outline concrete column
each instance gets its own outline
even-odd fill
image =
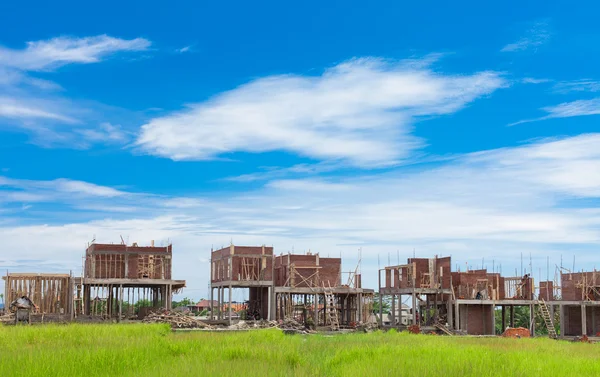
[[[582,302],[581,307],[581,313],[582,331],[582,335],[587,335],[587,318],[586,307]]]
[[[458,302],[455,301],[455,321],[456,325],[455,326],[455,330],[459,330],[461,329],[460,322],[460,317],[459,306]]]
[[[214,318],[213,298],[214,296],[214,289],[211,284],[210,291],[210,301],[209,305],[210,311],[210,319],[213,320]]]
[[[450,329],[452,329],[454,328],[454,324],[452,306],[452,301],[450,298],[447,303],[447,324]]]
[[[222,319],[222,298],[221,294],[222,296],[221,290],[222,292],[222,287],[218,286],[220,287],[217,287],[217,296],[218,308],[217,319],[220,320]]]
[[[229,288],[228,297],[229,305],[228,309],[229,321],[229,325],[233,324],[232,323],[232,287],[230,283]]]
[[[560,336],[561,338],[565,336],[565,314],[564,307],[562,304],[559,306],[560,320]]]
[[[394,329],[396,326],[396,324],[395,317],[396,319],[395,312],[396,307],[395,300],[396,302],[395,297],[396,297],[393,293],[392,297],[391,306],[391,325]]]
[[[530,304],[530,328],[531,336],[534,337],[535,335],[535,309],[533,304]]]
[[[267,320],[270,321],[271,319],[271,299],[272,287],[267,287],[268,300],[267,307],[268,307]],[[262,288],[261,290],[261,295],[262,293]],[[305,305],[306,303],[306,298],[305,300]],[[261,302],[261,307],[262,305],[262,300]],[[261,309],[262,311],[262,308]]]
[[[412,324],[415,325],[419,325],[419,323],[417,323],[417,314],[416,295],[413,291],[412,296]]]
[[[314,317],[315,329],[317,325],[318,327],[318,296],[316,293],[314,296],[314,303],[313,307],[314,313]]]
[[[357,309],[358,313],[357,314],[359,323],[363,321],[362,314],[362,310],[363,306],[362,301],[362,293],[359,293],[357,297],[358,300],[357,305]]]
[[[122,283],[119,287],[118,302],[119,307],[118,314],[118,322],[121,322],[122,311],[123,301],[123,288]]]

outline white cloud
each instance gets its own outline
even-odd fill
[[[192,46],[190,45],[188,46],[187,46],[174,50],[179,53],[183,53],[191,51]]]
[[[126,195],[127,193],[110,187],[102,186],[82,181],[61,178],[47,181],[15,179],[0,176],[0,189],[3,195],[0,201],[0,203],[13,201],[24,202],[48,202],[55,203],[74,202],[82,198],[108,198],[113,199],[117,197]]]
[[[123,130],[121,126],[117,125],[113,125],[107,122],[103,122],[96,129],[75,129],[74,133],[81,135],[84,142],[95,143],[126,143],[130,138],[130,133]]]
[[[228,153],[241,151],[255,153],[271,151],[288,151],[320,160],[340,160],[361,166],[373,166],[393,164],[408,156],[412,150],[422,145],[421,141],[410,134],[412,123],[420,117],[441,115],[456,112],[477,98],[488,94],[505,85],[506,81],[494,72],[482,72],[471,75],[458,76],[438,74],[425,68],[402,62],[395,63],[369,58],[348,61],[327,70],[320,76],[306,76],[288,75],[265,77],[218,95],[206,102],[190,105],[185,109],[163,117],[154,118],[142,127],[137,142],[138,147],[148,153],[177,160],[203,160],[221,157]]]
[[[541,109],[549,115],[537,118],[523,120],[509,124],[509,126],[517,125],[519,124],[544,120],[556,118],[564,118],[582,116],[596,115],[600,114],[600,98],[593,98],[595,99],[583,100],[578,100],[569,102],[565,102],[554,106],[548,106]]]
[[[557,83],[554,87],[554,91],[558,93],[567,93],[575,91],[578,92],[596,92],[600,91],[600,82],[598,81],[587,79],[580,79],[582,80],[569,81],[565,81]]]
[[[86,149],[96,144],[126,144],[132,135],[123,128],[114,124],[124,122],[119,116],[125,110],[107,106],[91,101],[67,99],[65,90],[57,83],[32,75],[43,75],[48,73],[33,73],[29,71],[49,71],[67,64],[81,64],[94,63],[120,52],[127,51],[144,51],[150,46],[150,42],[142,38],[129,40],[116,38],[105,35],[81,38],[69,37],[62,37],[27,43],[26,49],[18,50],[0,46],[0,127],[4,129],[15,130],[29,134],[31,143],[45,147],[64,147]],[[126,118],[131,122],[131,115]]]
[[[134,194],[111,188],[98,188],[82,182],[64,184],[57,180],[47,182],[0,179],[0,184],[29,188],[25,193],[37,193],[32,188],[48,187],[46,200],[66,206],[86,204],[93,214],[85,213],[85,206],[75,214],[61,207],[54,214],[54,225],[0,224],[0,235],[7,250],[18,250],[21,259],[48,259],[57,265],[77,267],[86,242],[96,235],[100,242],[119,242],[119,236],[143,243],[169,239],[174,242],[175,277],[188,279],[188,286],[195,289],[205,288],[209,270],[205,263],[189,263],[207,255],[211,246],[219,247],[230,243],[275,245],[276,253],[308,250],[337,256],[342,251],[348,267],[353,268],[358,247],[363,247],[363,268],[365,285],[376,285],[377,256],[400,251],[401,259],[411,255],[414,247],[420,256],[452,254],[454,263],[469,261],[473,266],[483,257],[491,264],[492,258],[507,271],[514,267],[521,251],[543,261],[548,254],[556,263],[560,254],[578,253],[577,261],[593,261],[600,235],[600,134],[587,134],[578,136],[468,154],[435,164],[374,174],[355,173],[347,176],[272,181],[257,190],[235,194],[210,193],[206,196],[170,197],[147,194]],[[110,215],[97,211],[103,206],[116,208]],[[85,201],[69,190],[85,193]],[[8,263],[15,263],[16,255],[7,258]],[[90,215],[91,221],[81,218]]]
[[[18,100],[5,97],[0,97],[0,118],[3,117],[15,119],[34,119],[38,118],[64,122],[69,123],[74,123],[76,120],[66,115],[60,114],[36,105],[43,103],[40,101]]]
[[[53,69],[68,64],[75,63],[86,64],[99,62],[103,58],[120,51],[142,51],[150,48],[151,42],[142,38],[137,38],[129,40],[111,37],[106,35],[98,35],[98,36],[78,38],[72,37],[58,37],[47,40],[27,42],[27,47],[23,50],[15,50],[0,46],[0,66],[13,67],[23,70],[44,70]]]
[[[527,84],[538,84],[550,82],[553,80],[547,79],[541,79],[529,77],[526,77],[521,80],[522,83]]]
[[[526,32],[524,36],[517,41],[513,43],[508,44],[501,49],[502,52],[511,52],[522,51],[534,48],[534,49],[548,42],[551,36],[551,32],[549,30],[549,21],[536,21]]]

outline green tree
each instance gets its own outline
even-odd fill
[[[383,296],[382,299],[382,312],[385,313],[389,313],[391,309],[391,298],[388,296]],[[376,314],[380,313],[379,312],[379,294],[375,292],[373,303],[373,312]]]
[[[529,306],[515,306],[515,316],[514,327],[521,327],[529,329],[530,327],[530,310]],[[548,333],[544,320],[540,314],[538,309],[534,306],[535,334],[538,335],[547,335]],[[502,312],[499,307],[495,312],[496,335],[502,334],[505,330],[502,326]],[[556,328],[558,323],[560,322],[560,317],[558,309],[554,314],[553,322]],[[506,307],[505,317],[506,315],[506,326],[510,326],[510,307]]]
[[[175,308],[185,306],[193,305],[194,303],[192,300],[186,297],[187,298],[184,298],[180,301],[173,301],[172,303],[172,307]]]

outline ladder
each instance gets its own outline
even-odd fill
[[[330,325],[332,331],[339,330],[339,323],[337,309],[335,304],[335,300],[332,288],[328,280],[328,286],[325,286],[325,283],[323,282],[324,293],[325,297],[325,308],[326,318]]]
[[[557,337],[556,331],[554,326],[552,317],[551,316],[548,308],[544,300],[540,299],[539,301],[538,299],[538,307],[541,315],[544,320],[546,327],[548,331],[548,336],[551,338],[556,339]]]

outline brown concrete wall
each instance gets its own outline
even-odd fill
[[[273,247],[253,246],[234,246],[232,255],[230,247],[223,248],[212,252],[211,256],[212,282],[233,281],[246,281],[250,277],[254,280],[269,281],[273,281]],[[252,266],[243,266],[244,260],[248,263],[256,263]],[[231,259],[231,276],[229,276],[229,259]],[[247,256],[256,256],[261,258],[245,257]]]
[[[565,306],[565,319],[564,317],[565,328],[563,332],[565,336],[578,336],[582,335],[581,306],[577,305],[575,306]],[[586,323],[587,331],[586,335],[591,336],[595,336],[600,330],[600,307],[586,306]]]
[[[460,328],[465,331],[470,335],[494,335],[495,333],[493,318],[493,305],[460,305]]]
[[[264,287],[253,287],[249,289],[249,299],[251,302],[251,304],[257,303],[258,304],[262,320],[268,318],[268,309],[269,311],[268,304],[268,288]]]
[[[573,273],[561,274],[561,287],[562,299],[568,301],[580,301],[585,299],[594,300],[600,300],[599,296],[588,293],[588,297],[584,299],[582,292],[582,288],[576,285],[583,283],[585,277],[588,285],[593,285],[600,286],[600,273],[594,272],[584,272],[582,273]]]
[[[290,286],[291,282],[290,273],[290,265],[296,266],[296,273],[294,277],[294,287],[309,287],[308,281],[319,286],[330,284],[332,287],[341,286],[341,280],[340,276],[341,270],[341,258],[323,258],[316,255],[305,255],[289,254],[276,256],[275,265],[276,273],[275,286]],[[317,269],[300,267],[318,267],[318,282],[314,274]],[[310,278],[305,282],[301,281],[306,278]]]
[[[553,282],[551,281],[541,281],[539,284],[539,291],[538,298],[545,301],[550,301],[554,300],[553,287]]]
[[[172,250],[172,246],[162,247],[148,247],[130,246],[118,244],[93,244],[86,250],[85,271],[85,277],[90,278],[106,279],[115,278],[124,278],[137,279],[142,278],[165,279],[171,279],[171,273],[172,265],[171,260]]]

